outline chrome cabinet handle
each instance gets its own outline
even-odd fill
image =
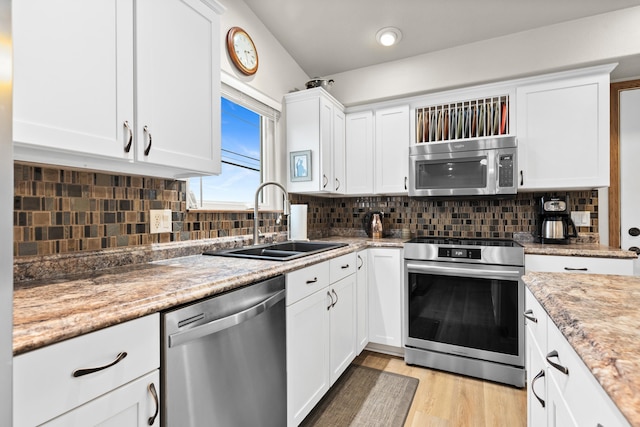
[[[338,301],[338,296],[334,289],[331,290],[331,291],[336,298],[335,302],[332,305],[333,308],[337,303]]]
[[[72,375],[74,377],[78,377],[94,373],[108,368],[117,364],[127,356],[127,352],[122,352],[117,355],[115,360],[109,364],[94,368],[86,368],[75,370]]]
[[[564,270],[569,271],[588,271],[588,268],[578,268],[564,267]]]
[[[143,132],[147,134],[149,142],[147,147],[145,148],[144,153],[145,156],[148,156],[151,149],[152,143],[152,136],[150,132],[149,131],[148,126],[145,125],[143,128]]]
[[[317,277],[315,277],[311,280],[307,280],[306,283],[306,284],[310,284],[315,283],[318,281]]]
[[[341,269],[347,269],[349,268],[349,264],[348,264],[341,266]]]
[[[543,408],[545,408],[545,401],[539,397],[534,388],[535,383],[538,379],[543,378],[545,377],[545,373],[543,368],[533,379],[531,385],[531,390],[536,399],[538,400],[542,407]]]
[[[328,184],[328,179],[326,175],[324,173],[323,175],[323,190]]]
[[[133,137],[133,133],[128,121],[124,121],[123,126],[124,124],[124,126],[128,132],[129,137],[126,145],[124,149],[125,153],[129,153],[131,148]]]
[[[335,178],[336,184],[337,184],[335,190],[337,191],[340,187],[340,182],[338,178]]]
[[[154,424],[159,412],[159,401],[157,393],[155,387],[153,383],[148,384],[148,390],[151,395],[154,399],[155,407],[156,408],[154,414],[150,417],[148,419],[148,425],[151,426]]]
[[[539,322],[538,321],[537,318],[533,316],[533,311],[530,309],[524,312],[523,316],[527,319],[535,323]]]
[[[330,299],[331,301],[327,307],[327,310],[330,310],[335,304],[334,300],[333,302],[333,297],[331,295],[329,291],[327,291],[327,295]]]
[[[357,257],[360,261],[361,262],[359,266],[357,268],[359,271],[363,266],[364,262],[361,256],[359,255],[357,255]]]
[[[408,177],[404,177],[404,189],[407,190],[408,190],[407,181],[408,181]]]
[[[557,351],[553,350],[547,354],[546,359],[549,364],[564,374],[568,376],[569,372],[568,368],[559,364],[555,363],[550,360],[550,358],[558,358],[559,356]]]
[[[523,186],[524,184],[524,174],[522,169],[520,172],[520,186]]]

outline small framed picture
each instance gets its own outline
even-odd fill
[[[312,181],[311,170],[311,150],[302,151],[290,152],[290,173],[291,181]]]

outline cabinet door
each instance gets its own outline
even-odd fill
[[[373,128],[373,111],[364,111],[366,112],[347,114],[346,118],[346,194],[352,195],[361,194],[373,194],[374,190],[374,151]]]
[[[375,112],[375,143],[376,149],[375,168],[376,181],[375,192],[379,194],[404,194],[408,192],[408,170],[409,160],[408,155],[410,140],[410,128],[409,105],[379,110]]]
[[[330,310],[331,336],[330,346],[331,374],[331,385],[335,382],[355,358],[356,354],[356,276],[353,274],[331,285],[330,288],[331,295],[334,299]]]
[[[84,153],[88,156],[104,156],[122,159],[133,159],[133,149],[128,153],[124,150],[130,135],[125,123],[133,130],[134,123],[133,104],[133,1],[98,0],[89,2],[78,0],[24,0],[13,4],[14,102],[13,114],[14,120],[13,131],[16,144],[15,158],[19,160],[55,161],[54,156],[43,155],[40,159],[32,157],[34,151],[22,151],[24,147],[35,148],[41,147],[52,151]]]
[[[366,346],[369,340],[368,309],[368,295],[367,256],[368,250],[364,250],[357,253],[356,292],[357,307],[356,312],[357,313],[356,320],[357,330],[356,334],[357,338],[357,354],[359,354]]]
[[[321,96],[320,101],[320,168],[319,172],[320,180],[320,190],[329,192],[333,190],[334,186],[333,163],[333,149],[332,145],[333,131],[332,125],[333,115],[333,104],[327,99]]]
[[[338,194],[345,194],[346,190],[346,160],[345,121],[345,114],[339,108],[334,108],[333,113],[333,139],[333,187],[332,192]]]
[[[330,386],[329,342],[330,338],[329,310],[332,306],[327,287],[291,305],[286,308],[287,340],[287,399],[288,425],[297,426],[321,399]]]
[[[136,4],[136,53],[137,57],[136,84],[138,119],[136,130],[137,142],[136,160],[153,164],[166,165],[213,174],[220,173],[220,75],[219,16],[210,2],[195,0],[170,0],[164,1],[138,0]]]
[[[402,316],[402,291],[403,283],[401,249],[377,248],[370,248],[369,253],[368,267],[369,275],[369,342],[397,347],[402,347],[402,330],[401,326]]]
[[[160,426],[159,407],[160,392],[159,381],[159,371],[155,370],[151,373],[104,395],[44,424],[47,427],[92,426],[109,427],[127,427]]]
[[[546,367],[542,352],[538,345],[535,335],[527,327],[526,342],[526,354],[525,358],[527,377],[527,414],[529,427],[545,427],[547,424],[547,413],[546,408],[548,404],[547,400],[547,388]]]
[[[520,189],[563,189],[604,187],[609,185],[609,73],[592,76],[570,78],[518,88],[517,93],[517,125],[521,179]]]

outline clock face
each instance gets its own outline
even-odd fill
[[[229,30],[227,38],[227,46],[230,57],[238,69],[245,74],[250,75],[254,74],[257,70],[258,66],[258,58],[257,51],[253,42],[248,34],[243,30],[238,27],[234,27]]]

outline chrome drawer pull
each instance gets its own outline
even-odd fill
[[[159,411],[159,402],[157,394],[155,387],[153,383],[148,384],[148,390],[152,396],[154,400],[155,406],[156,407],[155,412],[152,416],[148,418],[148,425],[151,426],[155,423],[155,420],[158,415]]]
[[[543,369],[533,378],[533,379],[531,383],[531,390],[533,394],[540,403],[543,409],[544,407],[545,409],[545,401],[539,397],[535,391],[534,387],[535,383],[538,379],[543,378],[545,377],[545,373]]]
[[[568,368],[559,364],[553,362],[549,359],[555,357],[555,358],[559,357],[558,353],[555,349],[547,354],[546,359],[549,364],[564,374],[568,376],[569,372]]]
[[[564,267],[564,270],[569,271],[588,271],[588,268],[578,268]]]
[[[108,368],[118,363],[122,360],[127,356],[126,352],[119,353],[114,361],[106,365],[100,367],[94,368],[78,369],[73,372],[73,377],[78,377],[94,373]]]
[[[539,322],[538,321],[537,318],[533,316],[533,311],[530,309],[524,312],[523,316],[527,319],[535,323]]]
[[[349,268],[349,264],[348,264],[341,266],[341,269],[347,269]]]
[[[306,283],[306,284],[310,284],[315,283],[318,281],[317,277],[315,277],[311,280],[307,280]]]
[[[148,136],[149,143],[147,147],[145,148],[144,153],[145,156],[148,156],[150,152],[152,145],[152,136],[147,126],[145,125],[143,128],[144,134],[145,132]]]
[[[128,133],[128,140],[126,145],[124,149],[125,153],[129,153],[131,148],[132,143],[133,135],[131,128],[128,121],[124,121],[124,127],[127,129]]]

